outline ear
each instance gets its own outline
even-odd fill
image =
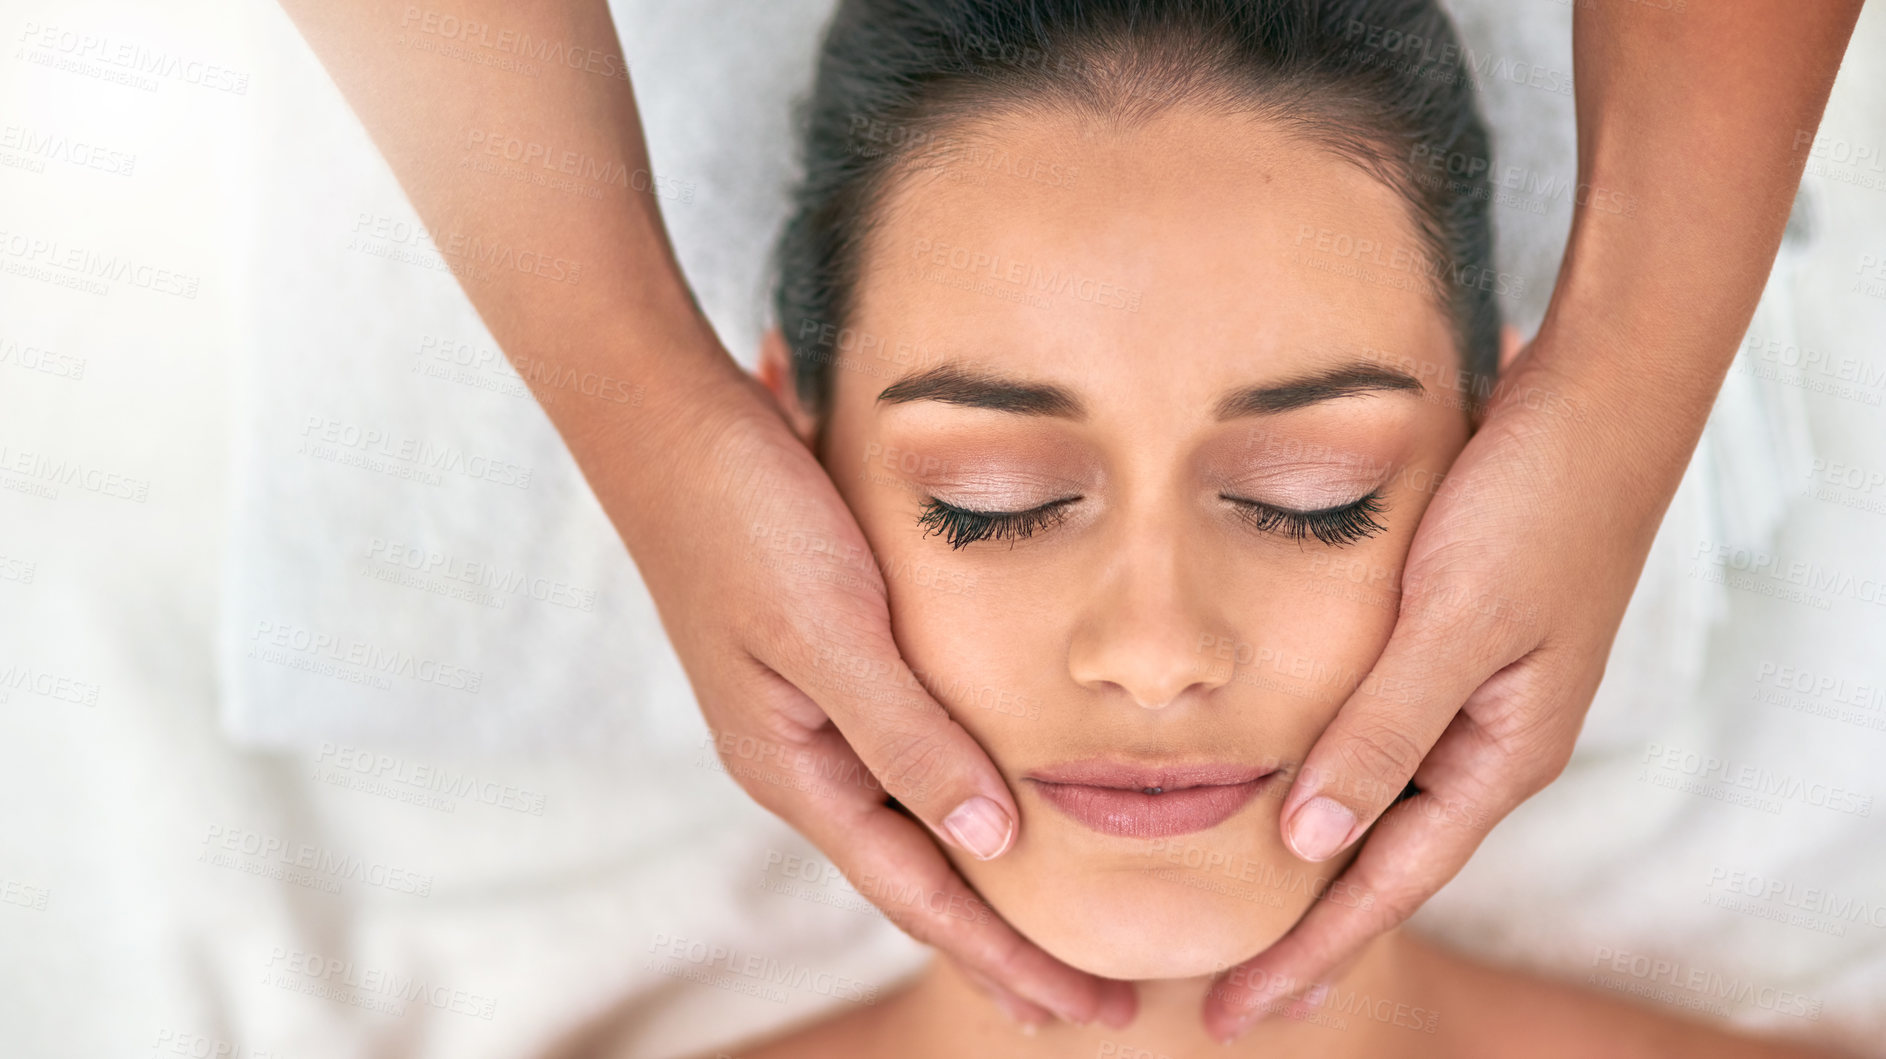
[[[1526,345],[1515,328],[1509,323],[1501,326],[1498,362],[1502,374],[1508,369]]]
[[[758,380],[774,397],[792,430],[803,441],[810,445],[815,437],[818,425],[817,418],[805,409],[799,399],[790,351],[780,329],[773,326],[762,336],[757,374]]]

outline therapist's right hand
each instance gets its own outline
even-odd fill
[[[1020,1018],[1124,1023],[1136,1007],[1131,987],[1077,972],[1028,943],[977,899],[921,825],[886,805],[887,791],[940,838],[972,855],[998,856],[1013,843],[1018,818],[1011,794],[982,750],[914,680],[891,637],[884,583],[858,526],[825,473],[767,393],[727,355],[681,276],[653,194],[613,195],[593,203],[543,188],[496,189],[487,175],[439,161],[464,154],[463,130],[501,124],[584,157],[615,159],[628,173],[645,174],[650,166],[629,78],[559,69],[520,82],[512,72],[416,53],[408,47],[397,10],[380,0],[281,0],[384,154],[431,232],[471,233],[486,246],[557,247],[560,259],[583,263],[581,284],[502,267],[454,270],[487,327],[507,353],[528,352],[557,376],[633,378],[645,391],[637,404],[570,399],[535,371],[522,370],[635,560],[685,666],[727,769],[750,794],[814,841],[856,887],[908,933],[946,952]],[[617,55],[621,46],[605,0],[456,0],[453,14],[468,25],[495,25],[593,57]]]
[[[885,583],[860,529],[826,473],[759,383],[736,369],[709,372],[682,403],[698,415],[665,415],[626,450],[659,454],[660,467],[643,466],[619,478],[637,480],[631,505],[610,505],[692,683],[724,767],[750,795],[811,839],[858,890],[907,933],[955,958],[973,979],[1022,1022],[1067,1021],[1125,1026],[1137,1007],[1132,986],[1075,971],[1027,941],[974,895],[924,828],[887,804],[887,792],[943,841],[984,860],[1000,856],[1014,843],[1019,817],[1009,790],[981,748],[920,685],[902,659],[891,633]]]

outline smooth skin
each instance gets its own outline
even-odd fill
[[[1389,814],[1347,873],[1379,897],[1367,915],[1324,903],[1256,963],[1254,981],[1316,981],[1402,919],[1454,875],[1494,823],[1563,769],[1649,545],[1760,295],[1860,0],[1749,0],[1670,11],[1628,0],[1578,3],[1574,20],[1580,183],[1632,195],[1640,207],[1629,218],[1600,211],[1610,196],[1581,201],[1546,322],[1452,472],[1456,499],[1443,492],[1428,509],[1411,549],[1398,625],[1365,688],[1416,685],[1415,702],[1354,696],[1317,743],[1286,801],[1282,825],[1298,854],[1333,856],[1353,842],[1412,775],[1446,811]],[[407,46],[409,4],[393,0],[282,0],[432,231],[549,252],[583,265],[580,283],[553,283],[524,271],[461,271],[460,282],[501,348],[564,369],[634,379],[646,389],[640,408],[558,400],[545,408],[637,563],[716,735],[759,740],[793,768],[729,767],[752,796],[811,838],[848,875],[967,898],[970,892],[931,837],[974,855],[1000,856],[1015,840],[1015,802],[985,753],[912,678],[890,634],[883,578],[836,490],[761,388],[727,355],[682,279],[653,196],[626,188],[597,202],[457,167],[470,129],[490,127],[645,173],[648,161],[630,80],[597,63],[543,63],[534,78]],[[887,908],[900,927],[958,959],[973,978],[1023,1012],[1119,1026],[1132,1017],[1132,990],[1056,962],[1001,922]],[[596,56],[621,56],[605,0],[460,0],[423,10]],[[1218,989],[1204,1014],[1214,1036],[1233,1036],[1264,1010],[1268,998]],[[779,532],[827,542],[818,556],[783,563],[763,542]],[[1537,620],[1515,623],[1472,601],[1500,594],[1537,608]],[[1340,810],[1298,834],[1308,802]],[[927,831],[882,804],[887,790],[929,827]],[[802,764],[819,780],[790,783]]]
[[[1440,282],[1363,280],[1331,267],[1301,232],[1327,231],[1386,248],[1420,245],[1403,197],[1342,154],[1273,122],[1176,105],[1140,122],[1076,117],[1057,107],[1020,105],[946,132],[992,157],[1031,151],[1083,173],[1074,188],[946,166],[909,172],[886,188],[859,251],[849,326],[917,352],[902,366],[864,352],[838,361],[818,418],[797,402],[784,341],[776,328],[764,343],[759,375],[815,450],[887,571],[925,571],[889,580],[891,624],[904,658],[990,757],[1016,796],[1023,826],[1011,852],[992,862],[957,856],[957,868],[996,914],[1060,961],[1111,980],[1195,979],[1194,1009],[1209,976],[1273,945],[1308,909],[1342,863],[1306,865],[1282,844],[1277,815],[1291,775],[1392,634],[1394,596],[1351,584],[1350,571],[1398,572],[1432,492],[1468,439],[1470,416],[1440,388],[1380,367],[1381,350],[1458,366],[1461,362]],[[1162,770],[1207,764],[1273,774],[1256,794],[1217,822],[1158,835],[1103,833],[1058,809],[1040,779],[1067,763],[1093,760]],[[931,521],[945,503],[951,510],[1042,514],[1022,532],[953,541]],[[1032,267],[1093,281],[1045,296],[1004,277]],[[1373,512],[1342,534],[1294,513],[1345,510],[1367,499]],[[1053,388],[1054,405],[1023,408],[975,387]]]

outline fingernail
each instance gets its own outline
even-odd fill
[[[1013,835],[1013,821],[994,801],[982,796],[976,796],[967,800],[951,812],[943,821],[944,829],[956,844],[980,859],[991,860],[1005,852]]]
[[[1314,862],[1324,861],[1339,853],[1356,824],[1356,817],[1348,808],[1330,798],[1318,795],[1306,803],[1298,810],[1291,825],[1289,838],[1293,851],[1302,859]]]

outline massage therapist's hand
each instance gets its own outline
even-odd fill
[[[618,522],[685,665],[727,771],[755,798],[817,843],[857,889],[906,932],[948,953],[1016,1016],[1035,1023],[1053,1017],[1123,1026],[1136,1006],[1130,985],[1097,979],[1062,964],[1025,940],[977,899],[921,826],[884,804],[887,791],[942,838],[976,857],[999,857],[1014,841],[1018,816],[1009,791],[979,746],[915,680],[891,635],[885,585],[863,535],[828,476],[758,383],[735,371],[698,393],[698,414],[673,417],[680,430],[649,445],[665,454]]]
[[[1207,1029],[1226,1039],[1338,969],[1372,938],[1403,920],[1456,874],[1495,823],[1560,773],[1567,761],[1642,565],[1766,281],[1831,84],[1861,7],[1859,0],[1803,6],[1784,0],[1754,0],[1736,5],[1692,5],[1681,13],[1621,1],[1576,6],[1573,61],[1579,128],[1579,198],[1560,276],[1538,338],[1502,375],[1484,420],[1429,503],[1406,556],[1398,621],[1382,655],[1300,765],[1281,811],[1284,839],[1312,870],[1363,840],[1338,892],[1369,899],[1319,902],[1282,940],[1229,974],[1206,1002]],[[1411,778],[1420,793],[1396,803]]]
[[[1494,823],[1560,773],[1569,755],[1665,503],[1636,445],[1635,424],[1618,421],[1550,375],[1545,350],[1534,348],[1507,376],[1486,421],[1459,456],[1422,518],[1401,576],[1401,616],[1382,657],[1303,762],[1282,811],[1286,841],[1303,860],[1322,863],[1352,845],[1365,825],[1381,817],[1343,877],[1348,892],[1368,899],[1317,903],[1291,933],[1234,975],[1207,1021],[1215,1035],[1247,1024],[1236,1016],[1262,1012],[1333,971],[1361,943],[1404,919],[1455,874]],[[1388,809],[1411,776],[1421,793]]]

